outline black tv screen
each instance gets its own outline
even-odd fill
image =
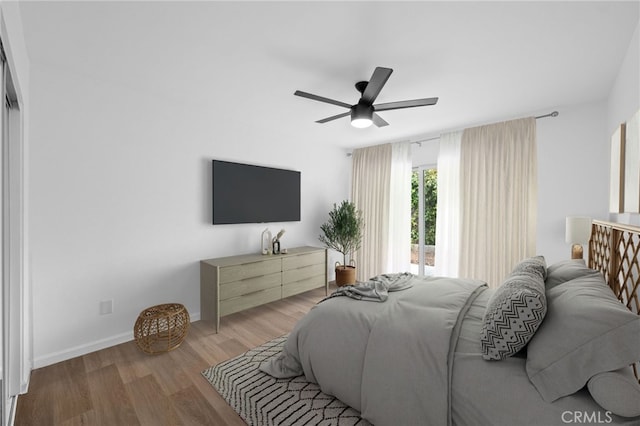
[[[212,178],[213,224],[228,224],[274,222],[300,221],[300,171],[295,171],[216,160],[212,160]]]

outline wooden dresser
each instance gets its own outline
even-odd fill
[[[219,327],[220,317],[323,286],[328,295],[327,266],[327,252],[325,248],[307,247],[288,249],[288,254],[271,255],[251,254],[203,260],[200,263],[200,293],[201,319],[214,322],[217,333]]]

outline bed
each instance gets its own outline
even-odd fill
[[[640,388],[637,365],[640,360],[640,322],[638,296],[640,277],[640,228],[594,221],[589,250],[589,266],[581,260],[569,260],[547,266],[544,257],[538,256],[523,260],[498,289],[491,289],[478,280],[407,276],[403,274],[388,274],[384,289],[394,290],[394,282],[403,281],[396,291],[382,291],[385,301],[381,303],[345,297],[331,297],[318,304],[296,324],[279,356],[261,366],[261,370],[276,377],[305,376],[308,381],[318,383],[323,392],[333,395],[360,412],[363,419],[375,425],[487,425],[640,424]]]

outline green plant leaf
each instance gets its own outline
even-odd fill
[[[347,254],[352,253],[360,248],[362,240],[364,227],[364,222],[361,211],[358,211],[354,203],[345,200],[339,206],[335,204],[333,209],[329,213],[329,220],[320,227],[322,232],[318,239],[327,247],[335,250],[343,254],[343,264],[346,264],[346,260]]]

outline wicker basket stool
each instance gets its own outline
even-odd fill
[[[146,353],[153,354],[171,351],[179,346],[186,336],[190,325],[190,318],[187,310],[182,304],[174,303],[153,306],[142,311],[139,315],[134,326],[134,338],[139,348]]]

